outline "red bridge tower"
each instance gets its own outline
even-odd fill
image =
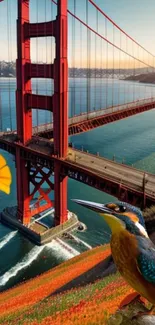
[[[30,23],[29,18],[29,0],[18,0],[17,42],[18,46],[17,69],[17,81],[16,104],[18,145],[16,147],[17,186],[18,216],[24,225],[28,224],[32,216],[47,209],[53,205],[49,197],[49,193],[54,189],[55,225],[63,223],[67,220],[67,177],[60,174],[61,160],[65,158],[67,154],[68,144],[68,73],[67,50],[68,33],[67,4],[67,0],[58,0],[58,11],[56,20],[42,23]],[[20,148],[30,142],[32,138],[32,109],[50,110],[53,115],[54,145],[54,151],[60,159],[54,161],[54,185],[50,178],[52,174],[52,169],[47,174],[40,165],[29,162],[21,156]],[[30,56],[30,39],[37,37],[44,37],[49,36],[55,37],[56,49],[56,56],[53,64],[32,64]],[[31,87],[31,78],[54,78],[54,92],[53,96],[46,96],[33,94]],[[41,196],[42,200],[38,200],[36,207],[31,210],[30,203],[36,192]],[[49,187],[46,193],[41,187],[45,181]],[[39,175],[40,182],[36,181],[37,175]],[[33,190],[31,190],[30,183],[33,185]]]

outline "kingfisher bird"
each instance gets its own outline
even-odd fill
[[[134,288],[139,295],[147,299],[153,305],[149,312],[142,313],[138,313],[138,315],[145,315],[152,314],[155,307],[155,246],[149,237],[146,230],[143,216],[141,210],[127,203],[123,202],[110,203],[106,204],[101,204],[94,202],[73,199],[73,201],[81,205],[99,213],[104,219],[109,226],[112,232],[110,244],[113,258],[119,272],[132,288]]]

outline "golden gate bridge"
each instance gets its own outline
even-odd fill
[[[15,156],[17,181],[17,218],[24,225],[28,225],[33,216],[55,206],[55,226],[64,224],[68,220],[67,199],[67,182],[69,177],[117,197],[122,200],[143,207],[148,206],[155,202],[155,176],[138,170],[83,151],[77,150],[70,146],[68,136],[88,131],[105,124],[113,122],[153,109],[155,105],[155,99],[152,86],[152,93],[148,93],[147,84],[142,95],[137,85],[126,81],[138,76],[153,75],[155,70],[155,56],[133,39],[99,8],[93,0],[85,0],[85,17],[79,17],[76,0],[73,1],[72,11],[68,9],[68,0],[49,0],[48,4],[55,6],[51,16],[56,16],[49,19],[48,7],[45,7],[45,21],[39,21],[38,14],[38,8],[36,8],[36,22],[31,22],[30,17],[32,0],[18,0],[17,37],[16,82],[16,127],[13,129],[11,106],[9,101],[11,128],[6,132],[1,122],[0,143],[0,148],[9,152]],[[34,92],[32,84],[34,79],[45,78],[44,89],[48,78],[50,81],[50,95],[46,88],[44,94],[40,93],[36,81],[36,88]],[[7,6],[8,52],[8,61],[12,56],[10,43],[11,39],[10,2]],[[42,61],[45,52],[45,63],[40,62],[39,58],[40,50],[38,42],[41,38],[45,40],[45,46],[42,45]],[[39,123],[39,111],[49,112],[48,121]],[[31,46],[34,38],[36,42],[36,59],[33,64]],[[31,203],[37,192],[39,198],[33,209]],[[72,86],[68,86],[69,72],[71,70]],[[115,79],[122,81],[116,92]],[[34,126],[32,111],[36,110],[36,121]],[[48,43],[49,37],[55,40],[55,44],[51,42],[48,50]],[[75,81],[77,77],[77,72],[81,82],[76,86]],[[0,109],[2,120],[4,109],[1,102]],[[54,202],[49,198],[52,191],[54,192]],[[48,187],[45,192],[42,186],[46,183]],[[6,0],[1,0],[0,9]],[[85,83],[86,92],[84,94],[83,83]],[[50,179],[54,173],[54,182]],[[0,76],[3,76],[0,69]],[[68,61],[70,65],[69,71]]]

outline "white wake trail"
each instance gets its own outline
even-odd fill
[[[44,248],[46,246],[35,246],[29,253],[25,255],[21,262],[19,262],[4,274],[1,276],[0,277],[0,286],[4,286],[9,280],[11,278],[17,275],[17,273],[21,270],[25,268],[33,262],[38,256]]]
[[[79,252],[70,246],[59,238],[55,238],[57,239],[53,239],[51,243],[47,244],[46,247],[51,249],[55,254],[55,255],[59,257],[63,257],[64,260],[67,260],[71,258],[80,254],[80,252]]]
[[[0,277],[0,286],[4,286],[10,279],[11,278],[17,275],[18,272],[30,265],[33,261],[37,259],[38,255],[42,252],[44,248],[49,249],[50,249],[51,253],[54,252],[55,255],[58,256],[63,257],[64,260],[67,260],[75,256],[80,254],[80,252],[79,252],[60,239],[58,238],[56,238],[49,243],[42,246],[36,246],[33,248],[32,248],[30,252],[24,256],[24,258],[9,270],[1,276]]]
[[[92,249],[92,246],[87,243],[79,238],[72,234],[71,233],[72,238],[78,243],[81,243],[85,246],[90,249]]]
[[[5,246],[17,233],[17,231],[14,231],[10,232],[11,233],[5,235],[0,242],[0,249],[2,249],[4,245]]]

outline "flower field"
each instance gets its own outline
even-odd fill
[[[57,294],[52,294],[58,289],[84,273],[86,273],[103,260],[110,255],[110,250],[109,245],[104,245],[86,252],[72,259],[65,262],[53,269],[39,276],[3,293],[0,294],[0,325],[30,325],[28,324],[36,325],[58,325],[62,324],[67,325],[84,325],[107,324],[109,315],[115,313],[115,312],[126,295],[133,292],[118,273],[85,285],[80,286],[76,288],[71,288],[65,292]]]

